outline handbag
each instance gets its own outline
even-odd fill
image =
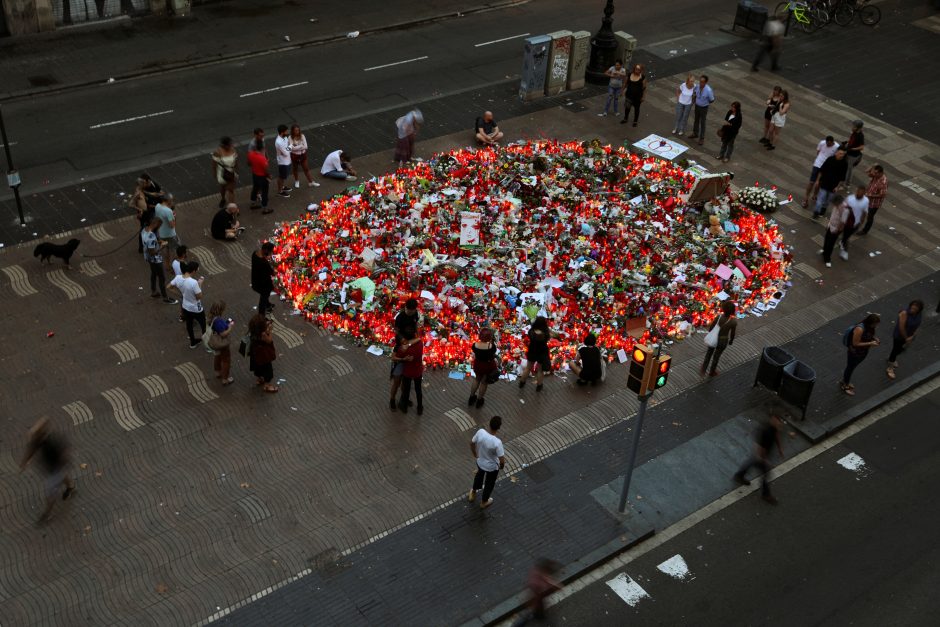
[[[250,340],[250,334],[245,334],[241,339],[239,344],[238,351],[239,354],[244,357],[248,356]]]
[[[212,330],[208,342],[208,347],[214,351],[218,351],[230,347],[230,340],[229,336],[221,336]]]
[[[712,329],[707,333],[704,339],[705,345],[710,348],[716,348],[718,345],[718,341],[720,330],[720,319],[718,324],[717,322]]]
[[[486,375],[486,382],[488,385],[497,383],[499,381],[502,374],[501,370],[497,364],[497,367]]]
[[[725,130],[726,126],[722,126],[717,129],[717,136],[720,138],[724,138]]]

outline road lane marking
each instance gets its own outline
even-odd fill
[[[617,577],[606,582],[607,586],[611,588],[622,600],[632,607],[635,607],[641,600],[650,596],[641,586],[625,573],[620,573]]]
[[[391,63],[372,67],[366,68],[365,67],[363,71],[367,72],[385,68],[424,60],[429,59],[428,55],[419,57]]]
[[[691,34],[687,34],[681,36],[659,41],[648,45],[647,48],[654,47],[687,39],[691,38],[695,35]]]
[[[80,265],[80,272],[90,277],[99,276],[106,273],[100,266],[96,260],[91,260],[86,262],[82,262]]]
[[[683,580],[692,580],[691,573],[683,557],[679,554],[677,554],[657,566],[658,570],[676,579]]]
[[[18,296],[23,297],[38,293],[38,291],[32,287],[29,281],[28,275],[24,269],[18,265],[14,265],[2,268],[3,273],[7,275],[11,282],[11,287]]]
[[[246,93],[239,96],[241,98],[249,97],[259,95],[276,91],[295,87],[305,85],[309,83],[309,81],[303,81],[301,82],[293,83],[285,85],[270,88],[253,92]]]
[[[495,40],[475,44],[475,47],[480,47],[503,42],[520,38],[529,36],[531,33],[523,33],[525,34],[516,35],[503,38]]]
[[[98,124],[89,126],[89,129],[97,129],[146,119],[165,115],[173,113],[175,110],[167,110],[158,112],[127,118]]]

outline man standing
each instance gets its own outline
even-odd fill
[[[810,176],[802,203],[802,208],[808,208],[809,202],[815,202],[819,171],[824,162],[835,153],[838,148],[833,136],[829,135],[818,143],[816,154]]]
[[[819,169],[817,198],[812,219],[817,218],[825,213],[826,208],[832,196],[845,179],[847,169],[846,150],[840,146],[833,155],[827,158]]]
[[[778,15],[771,15],[765,24],[761,45],[757,55],[752,65],[752,71],[759,72],[759,66],[764,56],[769,54],[771,61],[771,70],[776,72],[779,68],[779,57],[782,46],[785,29],[784,24]]]
[[[155,206],[155,218],[160,220],[160,223],[157,234],[160,240],[166,243],[170,250],[174,250],[181,244],[175,228],[176,224],[176,218],[174,208],[174,198],[172,194],[166,194],[163,200]],[[167,264],[166,269],[169,269],[169,260],[167,256],[166,262]]]
[[[277,185],[278,189],[278,194],[283,197],[290,197],[291,188],[287,185],[287,181],[290,176],[292,162],[291,157],[291,152],[289,130],[287,126],[282,124],[278,126],[278,137],[275,141],[276,158],[278,169]]]
[[[734,479],[743,485],[750,485],[750,481],[744,477],[753,465],[763,471],[762,488],[762,498],[770,504],[776,504],[777,500],[772,496],[769,488],[770,472],[769,456],[775,444],[782,458],[784,454],[779,431],[781,426],[781,419],[776,415],[772,414],[767,422],[758,429],[755,439],[754,453],[739,469],[734,475]]]
[[[249,152],[256,149],[261,151],[262,153],[266,153],[264,141],[265,134],[262,128],[259,127],[254,129],[252,138],[248,141],[247,150]],[[254,147],[260,143],[260,148],[256,148]]]
[[[838,194],[831,197],[833,208],[824,236],[824,240],[823,249],[819,251],[823,256],[824,263],[827,268],[831,268],[831,258],[835,245],[843,231],[851,213],[850,209],[842,196]]]
[[[487,145],[495,145],[503,138],[503,134],[499,129],[497,124],[491,111],[485,111],[482,117],[477,118],[475,124],[475,136],[477,141]]]
[[[251,261],[251,282],[252,290],[259,294],[258,313],[263,316],[274,307],[269,300],[273,287],[272,276],[276,273],[269,262],[275,246],[272,242],[265,242],[260,249],[254,251]]]
[[[250,209],[262,208],[262,213],[267,214],[273,212],[268,207],[269,185],[271,177],[269,173],[269,162],[261,140],[255,140],[247,154],[247,159],[252,173],[252,187],[250,195]]]
[[[865,147],[865,138],[862,130],[864,123],[860,120],[855,120],[852,124],[852,131],[848,139],[845,143],[848,168],[845,179],[847,185],[851,185],[853,168],[860,163]]]
[[[495,435],[501,427],[502,420],[501,416],[493,416],[490,421],[488,429],[479,429],[470,442],[470,448],[472,455],[476,458],[477,470],[468,498],[468,502],[473,502],[478,491],[482,488],[481,510],[492,505],[493,501],[491,497],[499,471],[505,466],[505,455],[502,441]]]
[[[321,167],[321,175],[325,177],[339,180],[352,181],[356,181],[356,173],[352,166],[350,156],[342,150],[335,150],[327,155]]]
[[[858,186],[854,195],[848,197],[846,201],[851,213],[847,217],[846,223],[843,229],[841,244],[840,257],[847,262],[848,259],[848,252],[849,240],[859,227],[866,222],[869,208],[869,201],[865,194],[865,186]]]
[[[698,145],[704,144],[706,121],[707,115],[710,104],[715,101],[715,97],[712,89],[708,83],[708,76],[703,74],[693,91],[694,112],[693,125],[693,132],[687,137],[692,138],[698,138]]]
[[[873,225],[875,215],[885,199],[888,188],[888,181],[883,168],[880,164],[875,164],[867,171],[870,181],[866,190],[866,195],[869,201],[869,211],[866,223],[859,234],[864,235],[868,233]]]
[[[204,281],[203,277],[196,279],[195,275],[199,268],[199,261],[192,261],[183,265],[183,276],[174,278],[171,284],[179,290],[182,295],[182,310],[190,343],[189,347],[194,350],[201,342],[194,337],[194,323],[198,323],[202,334],[206,334],[206,319],[202,301],[203,296],[201,287]]]
[[[75,492],[75,486],[69,475],[70,462],[67,445],[64,440],[50,431],[48,418],[43,417],[30,429],[26,451],[20,463],[20,472],[22,473],[30,461],[37,453],[46,475],[45,486],[46,506],[38,521],[40,525],[48,520],[55,502],[61,494],[62,500],[66,500]]]
[[[164,304],[177,304],[177,300],[169,298],[166,291],[166,279],[162,249],[164,243],[159,241],[155,232],[159,228],[161,220],[155,217],[141,233],[141,240],[144,252],[144,258],[148,263],[150,270],[151,298],[158,298],[162,296]],[[159,292],[156,290],[159,284]]]

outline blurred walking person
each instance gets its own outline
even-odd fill
[[[893,332],[893,340],[892,349],[888,359],[887,376],[891,379],[895,379],[898,366],[898,357],[912,342],[921,323],[924,306],[923,300],[912,300],[906,309],[899,312]]]
[[[485,394],[492,377],[498,380],[499,372],[497,357],[497,350],[492,329],[485,328],[480,331],[478,341],[473,344],[471,348],[473,359],[472,367],[474,376],[471,385],[471,393],[468,400],[468,406],[474,406],[481,409],[485,402]]]
[[[470,441],[470,449],[473,456],[476,460],[477,469],[471,489],[468,495],[468,501],[473,503],[478,492],[482,489],[480,509],[485,509],[493,504],[492,492],[493,492],[499,471],[505,467],[505,453],[502,441],[497,436],[502,424],[502,418],[498,415],[492,417],[487,428],[480,428]]]
[[[274,308],[270,301],[270,295],[273,290],[273,278],[275,271],[270,262],[274,247],[273,242],[264,242],[261,247],[252,254],[251,262],[251,284],[252,290],[259,294],[259,302],[257,308],[258,314],[265,315]]]
[[[771,70],[776,72],[779,68],[779,58],[782,48],[785,30],[784,24],[779,15],[771,14],[767,20],[764,27],[760,48],[751,68],[755,72],[759,71],[759,66],[765,56],[769,56],[771,61]]]
[[[540,558],[530,570],[527,581],[527,588],[531,597],[528,603],[528,607],[517,620],[512,623],[512,627],[520,627],[527,624],[533,619],[541,621],[545,618],[545,603],[548,596],[553,592],[560,590],[562,586],[556,577],[560,569],[560,564],[552,559]]]
[[[694,88],[695,83],[693,74],[688,74],[686,80],[678,85],[676,92],[676,99],[677,99],[674,128],[672,133],[680,136],[685,133],[688,119],[693,107]]]
[[[396,120],[397,141],[393,160],[397,162],[401,168],[413,158],[414,147],[416,134],[421,125],[424,121],[423,115],[419,109],[414,109]]]
[[[249,350],[249,367],[256,377],[256,382],[266,393],[275,393],[279,391],[278,386],[272,383],[273,377],[273,363],[276,359],[276,351],[273,340],[273,322],[261,314],[256,314],[249,322],[250,345]]]
[[[865,225],[858,234],[865,235],[870,231],[874,221],[875,215],[882,205],[886,196],[888,188],[888,180],[883,168],[880,164],[875,164],[866,172],[870,180],[866,189],[865,193],[869,201],[869,210],[867,219]]]
[[[238,153],[234,146],[233,140],[226,136],[220,139],[220,146],[212,153],[213,171],[220,189],[219,209],[223,208],[230,203],[234,203],[235,188],[237,179],[236,170]]]
[[[782,459],[784,455],[780,433],[782,422],[777,415],[772,414],[767,422],[758,428],[755,439],[753,455],[747,459],[735,474],[734,479],[742,485],[750,485],[750,481],[746,477],[747,472],[753,467],[757,467],[762,473],[762,499],[771,504],[777,504],[776,498],[772,496],[769,485],[771,476],[770,469],[770,456],[775,445]]]
[[[833,209],[824,234],[824,239],[823,248],[819,251],[822,255],[826,267],[831,269],[831,258],[835,245],[843,231],[852,213],[844,199],[841,195],[837,194],[831,197]]]
[[[46,505],[38,520],[38,525],[46,522],[49,518],[55,503],[58,499],[67,500],[75,491],[75,485],[69,475],[71,463],[68,446],[64,438],[52,432],[48,418],[44,417],[38,420],[29,431],[26,450],[19,464],[21,474],[34,456],[38,455],[45,477],[45,491]]]
[[[737,321],[735,316],[736,308],[735,304],[727,300],[721,304],[721,314],[715,318],[709,328],[709,332],[718,326],[717,345],[709,346],[706,352],[705,358],[700,370],[701,375],[718,376],[717,366],[721,355],[728,346],[732,345],[735,338]]]
[[[863,321],[853,327],[848,339],[847,348],[847,363],[840,384],[841,390],[846,394],[851,396],[855,394],[855,387],[851,383],[852,374],[859,364],[866,358],[871,347],[877,346],[881,344],[876,335],[876,330],[880,320],[880,315],[870,312]]]

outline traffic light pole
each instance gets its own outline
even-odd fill
[[[639,397],[640,405],[637,416],[633,439],[630,450],[618,508],[618,513],[624,513],[636,458],[648,401],[653,392],[649,391],[644,395]],[[658,360],[661,354],[662,346],[662,342],[659,342],[654,360]]]
[[[23,211],[19,190],[20,183],[18,174],[14,166],[9,143],[3,118],[2,109],[0,107],[0,138],[4,147],[7,164],[7,172],[8,182],[13,192],[21,226],[25,226],[26,222]]]

